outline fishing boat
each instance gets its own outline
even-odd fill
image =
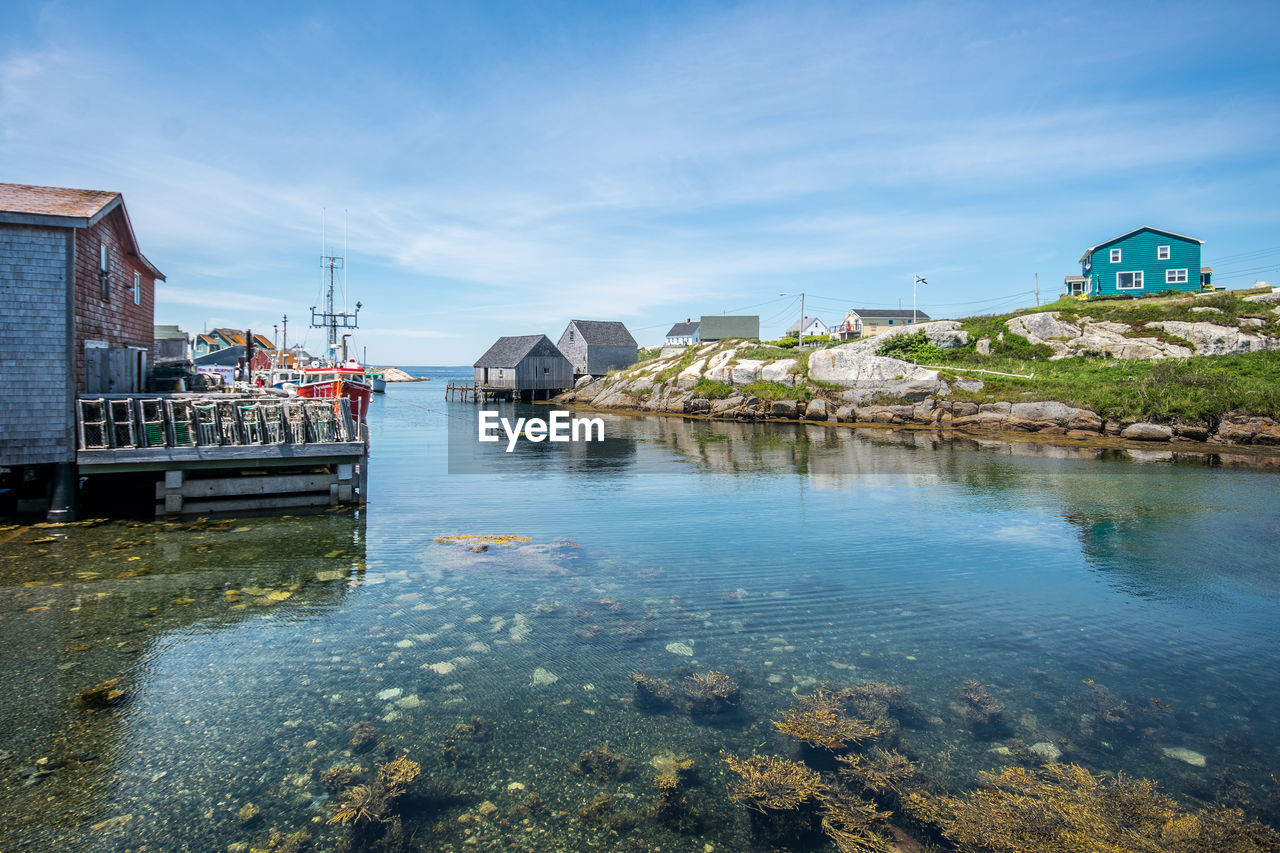
[[[327,248],[322,248],[322,288],[325,304],[324,311],[317,311],[316,306],[311,307],[311,328],[324,328],[327,333],[327,348],[325,361],[315,360],[301,369],[301,379],[296,388],[298,397],[317,399],[336,399],[345,396],[350,402],[351,415],[358,421],[367,421],[373,387],[364,368],[358,361],[347,357],[347,339],[352,333],[339,333],[340,329],[358,329],[358,314],[363,304],[357,300],[354,313],[345,310],[346,288],[345,255],[331,254]],[[344,310],[338,311],[335,306],[335,292],[338,288],[340,270]],[[322,230],[322,247],[326,246]]]
[[[314,399],[335,399],[345,396],[350,402],[352,417],[363,422],[367,421],[373,386],[368,380],[364,368],[356,360],[352,359],[339,364],[318,365],[302,368],[301,380],[295,388],[299,397]]]
[[[373,393],[385,393],[386,385],[385,373],[379,370],[375,371],[371,371],[367,370],[366,373],[372,388]]]

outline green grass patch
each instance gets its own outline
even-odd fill
[[[692,388],[694,396],[710,399],[724,399],[736,394],[746,397],[756,397],[762,400],[774,401],[779,400],[793,400],[799,402],[808,402],[814,395],[809,388],[802,386],[793,387],[771,382],[757,381],[746,385],[736,386],[710,380],[703,377]]]

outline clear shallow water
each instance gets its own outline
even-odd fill
[[[955,790],[1008,761],[991,749],[1048,742],[1091,770],[1148,776],[1188,804],[1225,800],[1262,819],[1280,823],[1273,773],[1280,764],[1280,582],[1275,571],[1280,485],[1275,473],[1087,459],[1056,447],[934,440],[927,434],[608,417],[606,448],[528,447],[500,459],[502,474],[446,475],[449,417],[471,419],[475,407],[443,402],[444,370],[429,383],[394,386],[375,402],[371,498],[366,512],[193,524],[107,523],[91,527],[0,531],[0,733],[6,795],[0,818],[0,849],[220,850],[240,840],[264,846],[269,829],[310,831],[317,849],[338,849],[346,833],[316,820],[327,811],[320,774],[333,765],[373,759],[345,754],[351,725],[372,720],[393,750],[407,749],[425,772],[406,811],[406,829],[421,849],[752,849],[746,811],[727,802],[722,752],[792,754],[793,747],[768,722],[816,684],[882,681],[905,685],[919,712],[902,730],[900,748]],[[628,673],[638,670],[673,681],[714,668],[743,686],[741,711],[720,720],[638,710]],[[668,751],[694,758],[699,780],[689,793],[704,822],[694,834],[677,834],[647,814],[655,796],[651,758]],[[966,680],[981,681],[1004,706],[1003,725],[974,729],[952,707]],[[576,771],[580,752],[606,742],[632,766],[620,782]],[[91,712],[73,706],[78,690],[117,676],[128,697],[119,707]],[[476,553],[434,538],[454,533],[527,535],[530,543]],[[612,815],[602,822],[577,812],[601,792],[613,795]],[[1162,750],[1182,747],[1205,755],[1204,768],[1167,757]],[[242,826],[236,813],[251,801],[263,814]],[[478,738],[452,736],[480,716]],[[535,685],[538,669],[558,680]]]

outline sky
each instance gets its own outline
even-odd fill
[[[470,364],[500,335],[544,333],[556,341],[570,319],[622,320],[642,345],[660,343],[671,323],[704,314],[759,314],[764,337],[778,336],[804,312],[835,324],[848,309],[911,306],[915,274],[919,308],[935,318],[969,316],[1031,305],[1056,298],[1085,248],[1146,224],[1197,238],[1219,285],[1280,282],[1280,3],[647,2],[39,3],[6,0],[0,32],[0,181],[122,191],[143,252],[168,278],[158,286],[156,319],[193,333],[222,325],[271,332],[288,315],[289,342],[323,348],[323,331],[307,328],[311,305],[321,305],[322,222],[330,254],[346,254],[346,307],[362,302],[354,347],[374,364]]]

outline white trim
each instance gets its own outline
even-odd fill
[[[141,277],[140,273],[135,271],[133,288],[134,304],[139,306],[142,304],[141,297]]]
[[[1118,263],[1122,262],[1122,251],[1120,247],[1110,248],[1110,263]]]
[[[1166,284],[1176,284],[1187,283],[1189,280],[1188,276],[1189,270],[1185,268],[1180,269],[1166,269]],[[1181,274],[1180,278],[1175,277],[1175,274]]]
[[[1171,245],[1162,245],[1157,247],[1157,260],[1169,260],[1171,257]]]
[[[1116,290],[1131,290],[1144,289],[1144,273],[1140,270],[1135,271],[1116,272]],[[1128,287],[1123,287],[1120,283],[1120,277],[1126,275],[1134,276],[1132,280],[1135,283]]]

